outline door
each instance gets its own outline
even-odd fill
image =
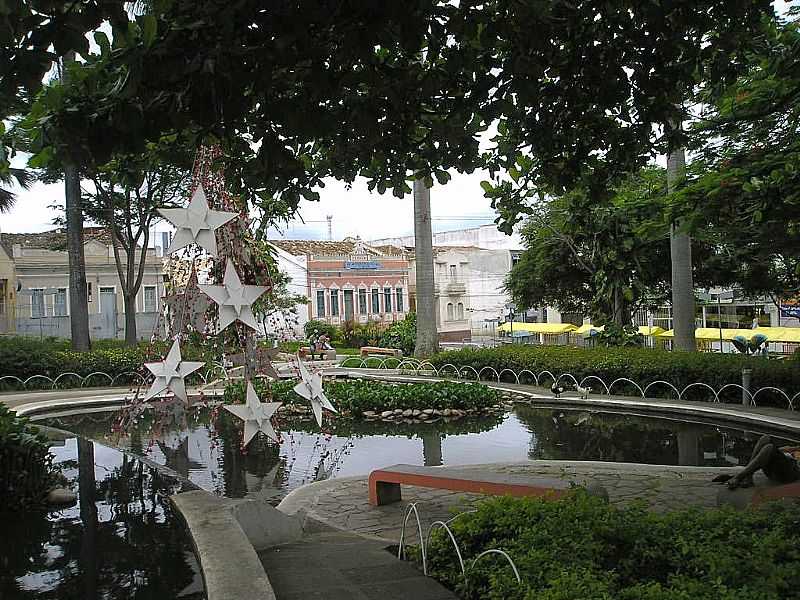
[[[346,321],[350,321],[354,319],[354,294],[353,290],[344,290],[344,316]]]
[[[117,303],[115,289],[114,287],[100,287],[99,292],[101,320],[101,327],[100,338],[113,338],[117,336]]]

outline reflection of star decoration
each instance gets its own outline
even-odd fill
[[[242,405],[225,405],[224,408],[245,422],[244,435],[242,445],[246,447],[259,430],[274,441],[279,442],[279,438],[272,425],[271,418],[282,403],[261,403],[251,383],[247,382],[246,403]]]
[[[257,325],[251,306],[268,288],[264,286],[243,285],[233,265],[232,261],[228,260],[226,267],[222,286],[212,285],[199,285],[201,290],[219,305],[219,331],[223,330],[235,320],[239,320],[252,328],[257,330]]]
[[[337,412],[325,395],[322,386],[322,376],[319,372],[311,374],[302,361],[298,356],[298,368],[301,380],[293,389],[300,396],[310,401],[314,415],[320,427],[322,426],[322,410],[323,408],[332,412]]]
[[[188,375],[204,366],[203,362],[182,361],[179,342],[177,338],[163,362],[145,363],[146,368],[155,375],[155,379],[144,399],[148,400],[167,390],[172,390],[175,396],[187,403],[187,396],[184,379]]]
[[[193,242],[205,249],[212,256],[217,256],[217,250],[215,230],[236,217],[238,213],[210,210],[202,184],[195,191],[187,208],[178,208],[170,209],[164,208],[158,209],[159,213],[178,228],[167,253],[171,254],[187,246]]]

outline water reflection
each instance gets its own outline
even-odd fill
[[[291,490],[309,482],[347,475],[365,475],[373,469],[396,463],[428,465],[454,465],[534,459],[591,460],[673,465],[733,465],[745,463],[759,434],[707,425],[605,412],[522,407],[507,415],[425,423],[369,422],[340,419],[329,422],[321,433],[315,422],[281,418],[282,443],[277,445],[258,435],[244,452],[240,447],[242,423],[223,411],[199,406],[176,418],[170,414],[167,424],[153,411],[140,414],[133,429],[125,433],[111,431],[117,416],[110,412],[51,419],[52,424],[134,452],[171,469],[177,476],[225,497],[261,497],[275,504]]]
[[[85,600],[104,598],[171,599],[180,597],[190,600],[205,598],[199,569],[182,525],[167,501],[168,496],[181,490],[182,484],[138,460],[86,440],[71,438],[62,446],[51,449],[71,486],[78,494],[78,505],[49,513],[32,511],[2,515],[4,525],[0,550],[0,599],[55,599],[78,598]]]

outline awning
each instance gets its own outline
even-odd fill
[[[604,326],[597,326],[590,324],[584,324],[575,330],[576,334],[586,335],[591,333],[591,331],[595,331],[599,332],[604,330]]]
[[[737,336],[741,336],[749,341],[756,331],[752,329],[734,329],[702,328],[695,329],[695,339],[703,341],[718,341],[721,339],[724,341],[730,341]],[[659,335],[659,337],[670,338],[674,338],[674,330],[669,330]]]
[[[641,335],[648,336],[658,336],[662,335],[665,331],[663,328],[656,326],[651,327],[647,326],[639,326],[638,330]]]
[[[800,328],[792,327],[759,327],[751,330],[752,334],[762,334],[766,336],[770,342],[777,342],[800,343]]]
[[[513,330],[514,333],[521,331],[544,334],[559,335],[572,332],[577,329],[575,325],[567,323],[533,323],[513,322],[513,329],[511,323],[506,322],[499,326],[498,330],[504,332],[509,332]]]

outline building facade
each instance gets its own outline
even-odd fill
[[[48,232],[31,234],[1,234],[0,239],[0,333],[15,333],[20,335],[70,337],[69,265],[64,231],[57,230]],[[86,228],[84,246],[90,326],[90,335],[93,339],[124,338],[124,300],[110,240],[102,228]],[[136,302],[137,335],[142,339],[149,339],[157,325],[162,329],[159,318],[164,292],[163,262],[154,249],[147,249],[145,270]]]
[[[293,283],[298,270],[305,269],[306,295],[310,301],[306,308],[309,319],[319,320],[335,325],[350,321],[359,323],[376,322],[387,324],[403,319],[409,311],[409,263],[403,250],[390,246],[375,246],[367,244],[356,238],[347,238],[341,241],[291,240],[274,240],[269,243],[281,252],[293,257],[295,272],[290,274]]]

